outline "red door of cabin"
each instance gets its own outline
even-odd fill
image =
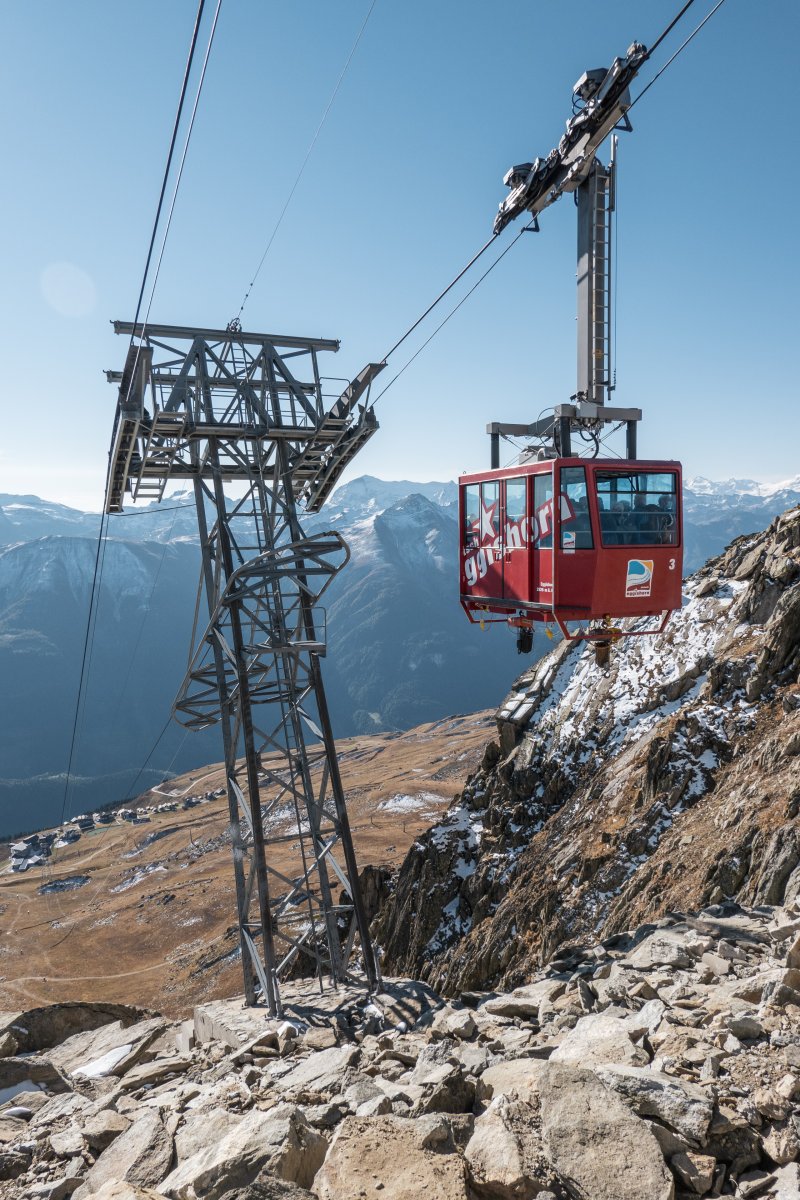
[[[551,607],[553,603],[553,532],[554,522],[552,469],[532,476],[533,495],[532,499],[533,511],[531,520],[532,566],[532,585],[531,600],[535,603]]]
[[[504,560],[503,597],[524,602],[530,600],[530,528],[528,490],[529,482],[528,477],[522,476],[504,481],[504,513],[503,530]]]
[[[558,494],[557,573],[556,607],[574,609],[574,616],[567,619],[578,619],[591,615],[593,589],[597,562],[593,527],[595,523],[589,501],[586,467],[582,464],[562,465],[558,468]]]
[[[499,481],[492,480],[468,485],[464,490],[464,520],[465,524],[462,557],[464,577],[467,589],[473,598],[488,599],[503,599],[503,575],[502,518]]]

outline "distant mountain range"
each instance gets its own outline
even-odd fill
[[[685,486],[695,496],[720,496],[724,498],[735,496],[767,499],[785,494],[791,496],[800,493],[800,473],[789,480],[771,484],[762,483],[751,479],[731,479],[723,481],[711,481],[702,476],[697,476],[685,481]]]
[[[734,537],[763,530],[775,516],[796,504],[800,499],[800,474],[792,479],[776,484],[761,484],[752,480],[711,481],[699,476],[684,482],[684,527],[685,533],[684,572],[687,576],[723,550]]]
[[[69,815],[139,792],[167,774],[221,758],[217,731],[187,735],[170,725],[148,763],[144,762],[164,727],[187,661],[199,570],[195,509],[189,496],[176,494],[158,506],[111,517],[104,555],[85,702],[79,715],[69,794],[64,796],[99,517],[31,496],[0,495],[0,677],[3,681],[0,732],[0,836],[59,820],[63,807]],[[323,669],[336,735],[407,728],[445,715],[492,706],[502,697],[520,665],[512,636],[499,625],[483,633],[467,622],[457,602],[457,488],[453,482],[382,481],[365,475],[338,489],[322,513],[305,520],[307,531],[338,528],[350,543],[353,558],[326,595],[329,646]],[[685,495],[685,570],[690,573],[739,534],[760,531],[777,514],[800,500],[799,478],[782,485],[762,485],[746,480],[691,480]]]

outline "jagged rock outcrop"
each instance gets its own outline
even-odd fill
[[[623,639],[614,649],[609,668],[597,667],[591,648],[563,643],[521,678],[498,713],[499,737],[444,818],[413,845],[374,926],[387,970],[423,978],[448,995],[486,986],[514,987],[580,937],[608,937],[670,911],[734,898],[753,904],[792,901],[800,894],[800,507],[781,515],[764,533],[740,539],[686,582],[684,606],[660,636]]]
[[[67,1036],[39,1053],[0,1058],[0,1192],[5,1200],[368,1200],[682,1200],[759,1196],[767,1200],[800,1200],[800,903],[744,909],[730,902],[644,926],[606,946],[590,939],[510,993],[469,993],[449,1004],[416,980],[385,980],[374,997],[355,985],[321,994],[297,983],[283,989],[285,1018],[270,1020],[263,1009],[243,1007],[240,997],[199,1006],[192,1021],[172,1022],[153,1016],[123,1028],[129,1042],[119,1046],[120,1022]],[[16,1066],[40,1067],[51,1056],[64,1065],[58,1090],[17,1079]],[[52,1029],[64,1028],[56,1005],[52,1008]],[[48,1009],[37,1010],[41,1030],[46,1032]]]

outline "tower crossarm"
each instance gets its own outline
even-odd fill
[[[573,89],[574,102],[580,106],[567,123],[566,130],[558,144],[546,157],[512,167],[503,179],[510,192],[500,205],[493,231],[497,234],[525,211],[535,216],[559,198],[564,191],[574,191],[586,179],[597,151],[610,132],[617,127],[630,128],[626,115],[631,103],[629,85],[648,56],[646,46],[634,42],[624,56],[616,58],[609,69],[586,70]]]
[[[387,364],[383,362],[368,364],[348,386],[326,415],[315,438],[307,444],[295,468],[295,495],[303,500],[306,511],[314,513],[319,511],[354,457],[379,428],[374,410],[368,403],[372,382]]]
[[[289,442],[294,492],[309,511],[318,511],[350,461],[379,427],[368,402],[370,383],[386,364],[368,364],[333,402],[324,397],[318,363],[319,352],[339,350],[337,340],[163,325],[139,325],[115,320],[114,331],[132,338],[123,371],[106,371],[108,381],[119,387],[105,503],[107,513],[120,512],[127,493],[135,499],[161,499],[170,478],[208,477],[211,469],[208,455],[195,455],[193,446],[214,440],[220,453],[214,470],[227,481],[248,482],[254,471],[269,468],[278,442]]]

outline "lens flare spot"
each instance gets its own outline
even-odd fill
[[[79,318],[87,315],[94,309],[96,302],[96,291],[94,283],[90,277],[84,270],[69,262],[56,262],[48,265],[41,273],[41,290],[46,303],[60,315],[73,318]]]

